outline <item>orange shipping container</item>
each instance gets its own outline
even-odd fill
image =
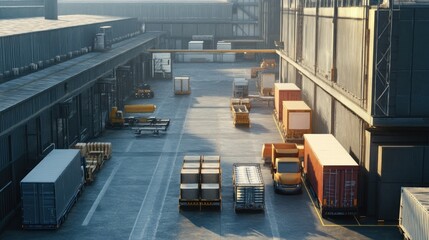
[[[303,101],[283,101],[283,129],[286,134],[286,138],[302,138],[303,134],[307,134],[312,132],[312,112],[310,107]]]
[[[304,134],[304,161],[306,177],[317,196],[317,200],[319,204],[322,216],[331,215],[353,215],[357,213],[358,207],[358,186],[359,166],[356,162],[344,148],[336,139],[332,134]]]
[[[275,110],[277,113],[277,117],[279,121],[282,121],[283,115],[283,101],[296,101],[301,100],[301,91],[295,84],[291,83],[275,83],[274,86],[274,92]]]

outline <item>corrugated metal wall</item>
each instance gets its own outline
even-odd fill
[[[363,60],[365,47],[364,34],[364,30],[365,20],[361,19],[357,19],[339,18],[337,25],[337,62],[337,83],[339,87],[343,88],[347,95],[352,99],[356,99],[359,104],[359,99],[363,99],[364,97],[362,93],[363,81]]]
[[[140,25],[136,19],[122,19],[124,20],[113,21],[76,27],[65,28],[48,31],[35,32],[24,34],[0,37],[0,74],[6,71],[10,71],[14,68],[28,67],[32,63],[37,63],[42,60],[46,66],[46,60],[54,59],[58,55],[65,55],[71,52],[79,50],[84,47],[89,47],[93,45],[94,38],[99,26],[106,25],[111,25],[113,29],[113,38],[119,37],[140,30]]]
[[[390,116],[406,117],[415,116],[429,116],[429,110],[426,103],[429,102],[429,84],[427,80],[429,73],[429,50],[428,46],[429,38],[429,8],[402,8],[400,12],[395,12],[394,17],[392,49],[392,67],[390,97]]]
[[[309,69],[312,72],[314,72],[316,63],[315,64],[316,52],[315,50],[316,44],[315,45],[316,40],[316,18],[313,13],[313,15],[304,15],[303,18],[303,35],[302,60],[302,65]],[[306,11],[304,9],[304,14],[306,14]],[[316,10],[314,9],[307,9],[310,10]],[[308,13],[307,14],[312,14],[310,13],[312,12]]]
[[[155,2],[145,3],[75,3],[60,2],[58,5],[60,15],[75,14],[81,14],[104,15],[111,16],[134,17],[138,18],[141,21],[159,22],[166,21],[172,22],[189,21],[196,23],[206,21],[226,21],[231,20],[232,4],[230,3],[188,3],[184,2],[178,3],[157,3]]]
[[[327,80],[331,80],[331,72],[333,57],[333,31],[332,18],[320,16],[318,19],[317,38],[317,64],[316,75],[321,78]]]
[[[333,133],[337,139],[343,146],[353,157],[361,162],[363,149],[364,145],[362,141],[364,132],[362,120],[348,109],[338,102],[334,101],[333,109],[334,111],[334,119],[332,119],[334,126]]]

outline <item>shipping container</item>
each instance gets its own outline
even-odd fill
[[[22,227],[26,229],[56,229],[63,223],[67,214],[75,202],[82,189],[84,182],[84,177],[83,170],[81,166],[80,151],[75,149],[66,149],[64,150],[53,150],[29,173],[25,176],[21,182],[22,218]]]
[[[359,167],[357,163],[335,138],[332,134],[304,134],[304,161],[306,178],[310,184],[317,199],[317,203],[322,216],[333,215],[352,215],[357,214],[358,206],[357,200]]]
[[[260,94],[263,96],[271,96],[273,95],[275,79],[275,73],[267,73],[261,72],[259,75],[258,85],[259,85]]]
[[[245,163],[235,163],[233,166],[234,208],[236,212],[240,210],[264,210],[265,204],[265,187],[260,166],[259,164]]]
[[[302,138],[303,134],[307,134],[312,133],[312,111],[310,107],[303,101],[283,101],[283,128],[286,138],[286,139],[291,138]]]
[[[174,77],[174,92],[176,95],[189,94],[191,93],[190,82],[190,77],[184,76],[180,76],[182,77]]]
[[[297,101],[302,100],[301,97],[301,91],[295,84],[291,83],[275,83],[274,86],[274,101],[277,120],[282,121],[283,115],[283,101]]]
[[[418,187],[414,188],[405,187],[401,189],[401,198],[399,214],[399,227],[405,239],[429,239],[429,188],[425,187],[425,188]]]

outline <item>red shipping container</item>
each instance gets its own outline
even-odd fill
[[[304,134],[304,160],[306,177],[309,181],[317,197],[318,203],[322,216],[333,215],[352,215],[357,214],[358,206],[357,200],[359,167],[356,162],[335,138],[332,134]]]
[[[301,100],[301,91],[295,84],[291,83],[275,83],[274,86],[274,95],[275,109],[277,114],[277,118],[281,123],[283,116],[283,101],[294,101]]]

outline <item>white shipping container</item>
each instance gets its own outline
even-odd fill
[[[404,235],[404,239],[429,239],[429,188],[411,187],[402,187],[401,190],[401,196],[399,218],[399,226]]]
[[[272,89],[274,88],[275,78],[275,74],[273,73],[261,73],[260,76],[260,88],[263,89],[268,88]]]
[[[190,86],[190,78],[188,77],[175,77],[174,80],[174,93],[177,94],[190,94],[191,91]]]

